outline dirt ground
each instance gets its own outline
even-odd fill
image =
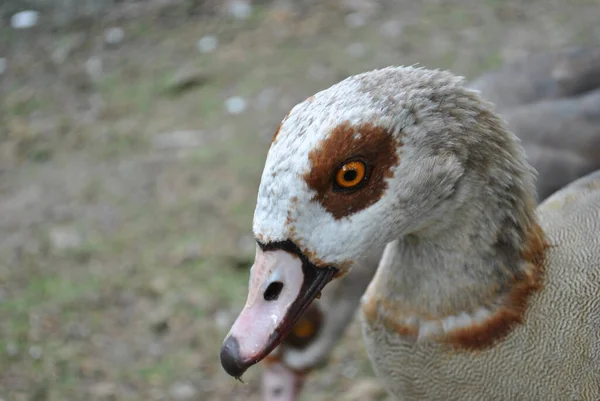
[[[417,64],[448,69],[471,78],[487,69],[533,52],[573,44],[597,44],[600,40],[600,0],[420,0],[260,1],[236,17],[224,6],[205,7],[208,2],[182,0],[127,12],[113,13],[59,27],[41,22],[31,29],[12,29],[6,17],[0,24],[0,113],[0,400],[62,401],[87,400],[258,400],[260,366],[249,370],[242,385],[223,373],[218,358],[220,343],[245,300],[248,272],[254,249],[250,223],[259,179],[270,140],[279,121],[295,103],[353,73],[394,64]],[[356,322],[325,368],[311,375],[302,400],[385,400],[387,396],[377,389]]]

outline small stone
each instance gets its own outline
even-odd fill
[[[275,100],[277,95],[278,89],[276,88],[266,88],[259,93],[256,98],[256,107],[260,110],[264,111],[268,110]]]
[[[158,295],[162,295],[168,291],[169,287],[169,283],[165,276],[157,276],[152,280],[150,284],[150,288],[154,294]]]
[[[348,54],[352,56],[357,58],[361,57],[365,55],[366,50],[365,46],[361,43],[353,43],[348,46],[346,50]]]
[[[318,63],[314,63],[309,66],[307,70],[307,77],[312,80],[325,80],[331,75],[331,71],[327,67],[323,65]]]
[[[149,394],[151,400],[156,401],[161,401],[165,399],[165,395],[161,389],[154,387],[155,388],[151,388]]]
[[[83,242],[83,238],[78,231],[71,227],[55,227],[50,230],[49,234],[51,245],[57,250],[62,251],[77,248],[81,246]]]
[[[83,339],[88,338],[91,334],[91,329],[86,323],[82,322],[72,322],[66,326],[66,330],[67,338],[72,339]]]
[[[291,95],[286,95],[288,96],[283,96],[279,98],[278,103],[279,109],[282,111],[289,112],[296,103],[297,105],[298,99]]]
[[[362,26],[366,23],[365,19],[360,13],[356,12],[355,13],[351,13],[347,15],[346,14],[345,21],[346,25],[351,28],[357,28]]]
[[[237,243],[238,251],[237,253],[243,255],[253,255],[256,250],[256,242],[253,237],[254,236],[248,235],[243,235],[238,239]]]
[[[0,74],[4,73],[6,70],[7,66],[7,62],[5,58],[0,58]]]
[[[182,67],[174,73],[172,77],[167,82],[165,87],[166,91],[172,94],[178,94],[198,86],[202,85],[207,82],[208,76],[204,71],[194,66],[188,65]]]
[[[153,357],[159,357],[164,354],[164,347],[158,343],[151,343],[148,347],[148,354],[152,356]]]
[[[17,344],[13,342],[9,342],[6,346],[6,353],[9,357],[13,357],[17,355],[19,353],[19,349]]]
[[[80,48],[85,45],[86,37],[82,32],[68,35],[60,40],[56,42],[56,46],[51,55],[51,60],[56,64],[61,64],[65,62],[68,58],[76,49]]]
[[[342,368],[342,374],[347,378],[351,378],[349,379],[355,378],[358,373],[358,369],[355,365],[349,364],[348,364]]]
[[[337,376],[332,372],[330,371],[327,373],[326,371],[321,377],[320,375],[320,379],[328,387],[333,385],[336,381]]]
[[[184,248],[178,250],[173,253],[171,259],[171,264],[174,266],[182,266],[202,259],[203,257],[202,247],[196,243],[187,244]]]
[[[103,65],[102,61],[99,57],[91,56],[85,63],[85,69],[87,73],[90,77],[94,79],[99,77],[102,73]]]
[[[244,20],[249,18],[252,13],[252,7],[249,1],[237,0],[233,0],[228,3],[228,13],[232,16],[237,19]]]
[[[94,384],[90,386],[89,390],[91,395],[100,398],[106,398],[114,395],[117,387],[115,383],[111,382],[100,382]]]
[[[202,53],[208,53],[212,52],[217,48],[218,44],[218,40],[216,36],[214,35],[206,35],[197,41],[197,46],[198,50]]]
[[[376,379],[362,379],[355,381],[353,385],[345,392],[346,396],[345,395],[344,401],[375,401],[384,397],[386,393],[385,391]]]
[[[175,400],[180,401],[190,400],[196,396],[197,392],[196,388],[192,384],[183,382],[177,382],[172,385],[169,391],[170,394]]]
[[[39,346],[31,346],[28,351],[30,356],[34,359],[37,360],[39,360],[42,356],[42,348]]]
[[[216,324],[219,329],[224,330],[230,326],[233,322],[231,313],[227,310],[221,309],[216,312],[214,317],[215,321]]]
[[[137,300],[137,297],[134,291],[130,290],[124,290],[120,292],[119,292],[117,296],[115,298],[115,304],[120,306],[127,307],[134,304]]]
[[[56,64],[61,64],[65,62],[69,55],[69,50],[65,47],[60,46],[62,47],[58,47],[52,52],[51,56],[51,60]]]
[[[225,105],[227,112],[234,115],[241,114],[246,108],[246,102],[242,97],[238,96],[234,96],[226,100]]]
[[[153,332],[157,335],[161,336],[167,334],[169,330],[170,329],[168,320],[162,320],[154,323],[151,328]]]
[[[165,307],[160,307],[155,310],[150,312],[148,315],[150,329],[155,335],[161,336],[167,333],[170,329],[169,320],[171,315],[171,311]]]
[[[104,32],[104,39],[106,43],[112,45],[116,45],[122,42],[124,38],[125,34],[124,30],[122,28],[118,27],[110,27],[112,28],[107,28]]]
[[[401,35],[403,31],[403,27],[401,22],[397,20],[389,20],[380,25],[380,34],[385,37],[392,38],[396,38]]]
[[[155,136],[152,142],[155,149],[181,149],[198,147],[203,144],[204,131],[187,130],[185,131],[178,131],[163,133]]]
[[[342,0],[341,5],[344,9],[355,12],[359,12],[363,15],[371,17],[377,14],[381,8],[381,2],[377,0]]]
[[[38,11],[29,10],[25,10],[27,11],[22,11],[15,14],[11,17],[10,23],[14,29],[25,29],[30,28],[34,26],[38,23],[39,15]]]
[[[76,346],[72,345],[65,345],[57,349],[54,353],[54,355],[58,361],[67,361],[77,357],[77,353]]]

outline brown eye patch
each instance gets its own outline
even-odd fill
[[[319,202],[337,220],[357,212],[377,202],[385,192],[387,185],[385,178],[393,177],[393,168],[398,162],[397,147],[401,145],[386,129],[369,123],[358,126],[352,126],[348,121],[334,128],[325,140],[320,142],[316,148],[309,152],[310,169],[303,177],[309,187],[317,192],[313,199]],[[354,162],[359,162],[365,167],[364,176],[358,183],[354,183],[355,178],[361,174],[359,165],[349,165]],[[357,171],[344,177],[346,171],[340,172],[345,167],[352,167]],[[338,181],[346,178],[351,185],[345,187]],[[342,191],[338,189],[357,187],[351,191]]]

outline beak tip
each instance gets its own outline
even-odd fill
[[[223,368],[229,375],[234,377],[238,379],[243,375],[247,368],[244,363],[240,362],[241,356],[240,358],[239,345],[237,340],[234,336],[230,336],[226,338],[220,352],[220,356],[221,364]]]

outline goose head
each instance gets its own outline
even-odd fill
[[[230,376],[240,377],[247,368],[264,358],[288,335],[305,310],[331,280],[336,280],[375,254],[380,255],[385,245],[395,239],[423,232],[430,238],[450,232],[468,215],[482,208],[470,200],[489,190],[491,172],[496,169],[494,187],[512,187],[514,180],[529,180],[514,135],[497,129],[503,125],[491,111],[491,107],[474,92],[464,88],[462,79],[446,72],[407,67],[390,67],[350,77],[295,106],[281,124],[268,153],[259,189],[253,224],[253,232],[257,243],[255,260],[251,270],[247,301],[221,347],[221,363]],[[533,188],[530,182],[518,188]]]

